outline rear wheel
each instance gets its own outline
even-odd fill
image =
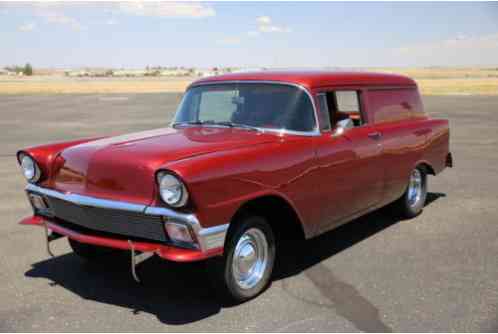
[[[101,259],[113,251],[113,249],[105,247],[98,246],[82,243],[72,239],[68,237],[69,244],[72,249],[74,253],[86,260],[93,261],[97,261]]]
[[[420,214],[424,207],[427,195],[427,175],[424,168],[419,166],[412,170],[410,174],[409,179],[408,185],[406,190],[402,197],[396,202],[396,205],[400,214],[407,218],[412,218]]]
[[[270,281],[275,259],[275,239],[271,228],[263,217],[255,216],[250,216],[240,220],[229,234],[225,244],[224,257],[213,260],[217,263],[209,263],[215,267],[211,268],[215,285],[222,294],[229,299],[236,302],[243,302],[256,296],[262,292],[268,285]]]

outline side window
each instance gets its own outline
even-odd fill
[[[358,91],[350,90],[336,90],[338,91],[327,92],[327,102],[330,113],[330,117],[332,126],[334,126],[338,122],[347,119],[351,119],[355,127],[356,126],[361,126],[363,123],[360,107],[360,96]]]
[[[355,91],[337,91],[335,92],[337,104],[337,111],[342,112],[358,112],[359,114],[359,106],[358,93]]]
[[[327,131],[331,130],[330,114],[327,102],[327,98],[326,94],[322,93],[321,93],[317,95],[317,96],[319,104],[319,108],[320,128],[321,131]]]

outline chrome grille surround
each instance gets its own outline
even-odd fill
[[[192,213],[183,213],[164,207],[157,207],[112,200],[103,199],[71,193],[64,193],[32,184],[28,184],[25,189],[28,195],[32,193],[42,195],[49,203],[50,209],[40,214],[51,217],[62,215],[59,219],[94,230],[131,236],[130,233],[139,233],[146,236],[132,235],[136,237],[160,241],[169,241],[164,229],[163,222],[172,221],[188,225],[196,237],[196,243],[191,246],[204,252],[214,249],[223,247],[229,223],[206,228],[202,227],[196,215]]]

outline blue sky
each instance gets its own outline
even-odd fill
[[[375,66],[498,66],[498,3],[389,3],[259,2],[133,3],[0,3],[0,66],[30,62],[36,67],[74,67],[89,66],[142,68],[147,65],[208,67],[217,66],[321,67],[326,66],[356,67]]]

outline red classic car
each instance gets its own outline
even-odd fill
[[[281,240],[313,237],[392,202],[405,217],[414,217],[422,211],[426,199],[428,175],[436,175],[453,162],[449,147],[448,120],[432,119],[424,112],[416,83],[405,76],[369,73],[267,71],[252,73],[241,73],[205,78],[191,84],[186,92],[170,127],[115,137],[87,139],[34,147],[18,151],[17,157],[28,183],[26,191],[35,214],[20,223],[43,226],[47,234],[47,249],[52,240],[66,235],[75,254],[96,261],[112,248],[130,251],[133,277],[138,280],[136,265],[153,254],[170,261],[186,262],[214,258],[212,268],[218,284],[227,295],[240,302],[258,295],[269,284],[276,254],[276,245]]]

